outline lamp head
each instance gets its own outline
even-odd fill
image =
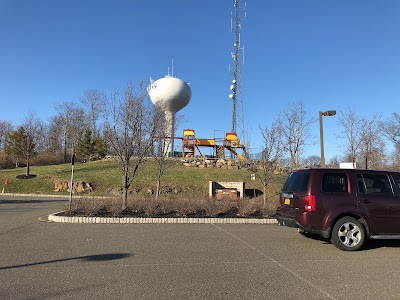
[[[332,116],[336,115],[336,110],[330,110],[328,111],[322,112],[322,115],[325,116]]]

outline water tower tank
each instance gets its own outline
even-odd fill
[[[182,109],[190,102],[191,96],[191,90],[189,85],[184,81],[175,77],[167,76],[165,77],[151,82],[147,89],[149,95],[152,102],[163,110],[166,116],[166,147],[166,151],[170,154],[174,149],[174,135],[175,117],[175,113]]]
[[[149,95],[153,103],[158,106],[165,111],[171,112],[175,113],[180,110],[188,104],[190,100],[191,96],[191,90],[188,84],[182,80],[174,77],[166,76],[166,77],[159,79],[156,81],[152,82],[148,88]]]

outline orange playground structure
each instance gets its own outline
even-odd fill
[[[204,139],[200,139],[195,137],[195,131],[192,129],[183,129],[182,146],[182,153],[183,157],[188,158],[195,156],[195,150],[196,148],[202,157],[204,157],[199,147],[212,147],[215,151],[217,158],[225,158],[225,149],[235,156],[242,160],[244,160],[247,156],[246,150],[245,146],[241,144],[237,137],[237,134],[234,132],[225,133],[225,136],[222,138]],[[243,155],[237,152],[238,149],[242,149]]]

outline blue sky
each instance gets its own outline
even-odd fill
[[[229,71],[232,59],[234,36],[230,29],[230,18],[234,0],[204,1],[173,0],[133,1],[124,0],[106,1],[0,0],[0,120],[8,120],[18,125],[31,111],[45,121],[55,114],[55,104],[67,101],[78,101],[84,90],[96,89],[109,93],[115,89],[123,89],[129,80],[135,83],[164,77],[173,64],[175,76],[189,82],[192,90],[192,101],[180,113],[186,120],[176,132],[179,136],[183,128],[194,128],[198,138],[213,138],[215,129],[230,132],[232,103],[228,97],[232,77]],[[261,146],[259,127],[269,125],[276,119],[278,113],[288,107],[289,103],[300,101],[304,103],[309,116],[318,117],[318,111],[354,109],[358,115],[369,117],[378,112],[385,118],[398,111],[400,95],[400,1],[394,0],[377,1],[357,0],[320,1],[296,0],[262,1],[247,0],[246,18],[242,23],[241,43],[245,48],[245,63],[242,68],[243,86],[244,120],[250,135],[252,149]],[[324,118],[325,146],[326,159],[341,154],[340,141],[334,136],[340,132],[336,117]],[[316,144],[306,149],[306,155],[319,155],[319,128],[316,122],[311,131],[316,138]]]

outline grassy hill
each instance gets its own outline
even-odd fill
[[[250,181],[250,171],[243,169],[235,170],[216,168],[206,168],[186,167],[182,165],[180,161],[170,160],[161,183],[164,188],[169,187],[175,189],[180,189],[180,193],[184,195],[193,195],[193,193],[203,196],[207,196],[209,181],[242,181],[246,182],[246,189],[257,189],[262,190],[262,185],[257,181]],[[0,188],[4,187],[6,193],[39,194],[47,194],[51,195],[62,194],[68,195],[67,191],[54,192],[53,180],[60,180],[69,181],[71,177],[71,164],[60,164],[62,165],[42,166],[31,166],[31,174],[36,175],[32,178],[26,179],[22,179],[16,178],[25,173],[25,168],[0,170]],[[107,196],[111,190],[119,190],[122,186],[122,174],[116,162],[112,160],[97,161],[84,163],[76,163],[74,167],[74,181],[82,181],[89,182],[94,185],[94,190],[90,195],[97,196]],[[154,189],[156,185],[156,174],[157,168],[153,160],[149,160],[142,164],[139,172],[131,187],[137,194],[147,193],[149,189]],[[271,183],[269,191],[272,194],[276,193],[281,187],[283,180],[283,176],[277,175]],[[3,184],[8,178],[8,185]]]
[[[203,168],[183,166],[180,160],[168,160],[168,166],[161,181],[161,188],[164,192],[160,197],[161,202],[157,203],[152,200],[152,207],[144,210],[155,210],[169,202],[168,207],[162,209],[166,211],[171,210],[171,205],[175,207],[173,210],[181,211],[189,209],[197,211],[202,209],[198,206],[200,202],[207,206],[211,206],[208,202],[209,181],[228,181],[245,182],[248,193],[253,194],[256,189],[258,197],[247,198],[239,204],[241,210],[255,210],[242,205],[252,204],[261,207],[263,202],[262,186],[259,181],[251,181],[251,175],[250,171],[243,169]],[[31,166],[32,178],[24,178],[25,168],[0,170],[0,188],[6,193],[59,195],[70,195],[65,189],[58,192],[54,190],[54,180],[70,182],[71,176],[71,164],[66,164],[47,166]],[[91,192],[83,195],[98,196],[119,196],[122,186],[122,174],[117,164],[113,159],[83,163],[76,163],[74,167],[74,182],[81,181],[91,183],[95,189]],[[131,185],[130,191],[131,205],[139,205],[139,210],[148,205],[148,201],[143,202],[143,200],[154,198],[156,183],[157,166],[154,160],[149,160],[142,164],[137,177]],[[278,195],[283,183],[284,176],[276,175],[268,186],[268,207],[263,206],[268,216],[276,209]],[[78,206],[77,210],[84,210],[89,213],[95,210],[104,209],[105,201],[97,205],[92,200],[88,208],[88,202],[76,202]],[[230,209],[231,204],[224,204],[223,208],[218,207],[218,209]],[[117,211],[120,206],[118,199],[116,204],[112,204]],[[210,209],[215,209],[215,202]],[[180,206],[176,208],[178,201]],[[7,179],[8,185],[4,184]]]

